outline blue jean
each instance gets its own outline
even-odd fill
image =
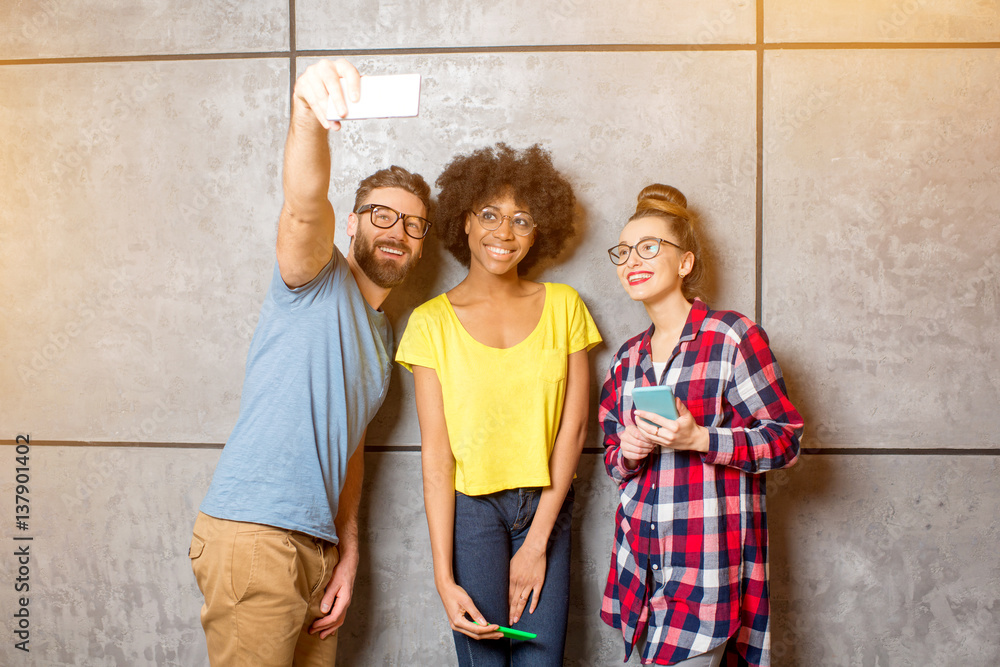
[[[541,490],[537,488],[521,488],[480,496],[469,496],[456,492],[453,565],[456,582],[465,589],[488,622],[507,626],[509,617],[509,566],[511,558],[523,544],[538,505]],[[530,598],[521,617],[513,628],[538,634],[534,640],[475,640],[453,631],[459,663],[462,667],[533,667],[562,666],[568,613],[573,492],[571,487],[561,508],[548,542],[545,579],[534,614],[528,613]]]

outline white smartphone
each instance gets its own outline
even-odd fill
[[[636,408],[647,412],[651,412],[671,420],[677,420],[678,416],[672,392],[670,388],[666,386],[633,387],[632,394],[633,402]],[[650,420],[642,419],[646,422],[655,426]]]
[[[421,77],[420,73],[392,75],[365,75],[360,78],[360,99],[356,102],[347,101],[348,113],[346,117],[339,117],[332,101],[327,105],[327,120],[334,121],[402,117],[413,117],[418,115]]]

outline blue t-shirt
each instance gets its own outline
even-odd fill
[[[287,288],[276,265],[249,351],[238,420],[223,450],[210,487],[200,510],[216,518],[257,523],[299,531],[337,543],[334,522],[347,465],[367,426],[383,402],[389,384],[392,356],[392,331],[385,314],[370,307],[361,294],[345,257],[335,247],[332,259],[310,283],[295,289]]]

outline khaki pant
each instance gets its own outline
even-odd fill
[[[201,613],[201,622],[206,634],[210,662],[213,667],[276,667],[299,666],[334,667],[337,643],[336,633],[323,640],[307,633],[310,625],[323,615],[319,605],[339,556],[337,548],[329,542],[294,531],[257,524],[223,520],[198,513],[189,554],[198,584],[205,598]]]

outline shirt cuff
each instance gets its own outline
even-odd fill
[[[616,457],[614,475],[616,481],[620,484],[639,474],[645,464],[645,459],[639,462],[639,465],[634,469],[630,469],[625,466],[623,455],[619,447]]]
[[[709,451],[701,456],[704,462],[717,465],[730,465],[734,459],[735,447],[735,442],[732,429],[723,429],[708,427],[709,433]]]

